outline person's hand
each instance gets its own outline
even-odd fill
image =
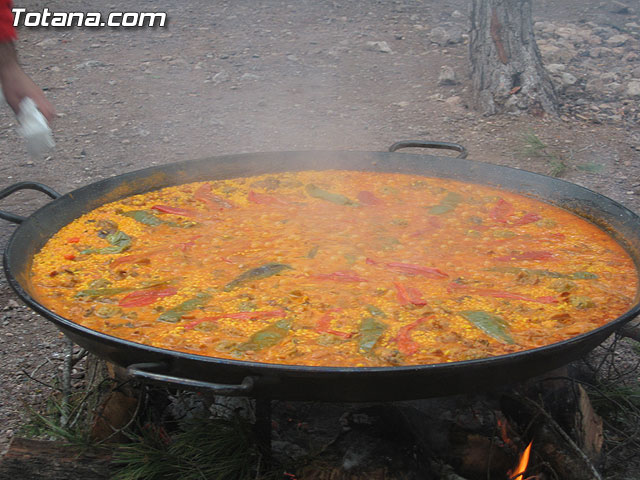
[[[47,120],[51,122],[55,115],[55,110],[52,104],[46,98],[43,92],[22,69],[17,62],[5,65],[0,70],[0,80],[6,101],[17,115],[19,109],[19,105],[23,98],[30,97]]]

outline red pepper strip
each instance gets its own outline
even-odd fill
[[[185,252],[192,248],[194,245],[195,247],[195,242],[193,241],[186,241],[188,242],[179,243],[174,246],[184,252]]]
[[[560,233],[551,233],[553,234],[543,235],[536,237],[536,241],[561,241],[565,240],[566,236],[564,234]]]
[[[186,251],[195,245],[195,240],[196,240],[204,235],[197,235],[192,237],[186,242],[178,243],[171,246],[157,248],[144,253],[135,254],[119,257],[113,260],[109,265],[112,268],[122,264],[131,263],[138,263],[154,255],[162,253],[167,253],[171,251],[171,249],[175,248]]]
[[[331,310],[320,318],[316,326],[315,330],[319,333],[327,333],[341,337],[347,339],[352,337],[355,333],[337,331],[330,328],[330,324],[332,317],[332,311],[339,311],[339,309],[334,309],[336,310]]]
[[[536,213],[530,212],[525,214],[521,217],[521,218],[515,221],[510,223],[510,225],[516,226],[520,226],[535,222],[542,219],[542,217]]]
[[[368,191],[360,191],[357,195],[358,202],[363,205],[368,206],[377,206],[383,204],[382,200],[377,197],[372,193]]]
[[[430,316],[428,317],[423,317],[410,324],[401,327],[397,335],[394,339],[398,346],[398,348],[403,354],[407,355],[411,355],[415,353],[420,349],[418,343],[413,340],[410,335],[411,331],[426,321]]]
[[[385,264],[388,268],[405,273],[417,275],[422,275],[427,277],[436,279],[447,278],[449,275],[437,268],[433,267],[428,267],[417,265],[403,263],[393,262],[391,263],[387,263]]]
[[[286,316],[286,311],[282,309],[277,309],[279,310],[244,312],[237,312],[206,317],[195,320],[184,325],[185,330],[193,329],[193,328],[201,323],[209,321],[215,321],[223,318],[227,318],[243,320],[252,320],[282,317]]]
[[[204,235],[195,235],[197,236],[193,236],[186,242],[179,243],[175,244],[175,247],[185,252],[192,248],[192,247],[196,245],[195,240],[196,240]]]
[[[509,292],[475,288],[455,283],[450,283],[450,289],[466,289],[471,293],[483,296],[487,296],[497,298],[501,298],[525,301],[546,304],[558,303],[558,299],[552,296],[546,296],[533,298],[522,295]]]
[[[546,251],[530,251],[517,254],[498,257],[497,256],[496,260],[501,261],[524,260],[550,260],[553,256],[552,252]]]
[[[281,197],[272,195],[258,193],[253,191],[249,191],[247,198],[251,202],[258,204],[273,205],[290,205],[291,202]]]
[[[69,253],[71,254],[64,254],[63,257],[64,259],[69,260],[74,260],[76,258],[75,254]]]
[[[155,249],[149,251],[145,253],[135,254],[128,255],[116,258],[110,262],[109,267],[113,268],[119,265],[129,263],[138,263],[143,260],[148,259],[150,256],[158,254],[166,249]]]
[[[508,218],[513,212],[514,208],[512,204],[500,198],[495,206],[491,209],[490,214],[491,218],[498,222],[502,223],[506,223]]]
[[[415,288],[411,287],[406,287],[398,282],[394,282],[394,285],[397,291],[397,298],[401,305],[405,305],[410,304],[421,306],[429,304],[428,302],[422,298],[421,292]]]
[[[218,196],[211,193],[211,185],[207,184],[204,184],[196,190],[193,195],[194,199],[200,201],[204,203],[211,208],[218,209],[226,209],[235,208],[235,205],[229,202],[223,198]]]
[[[321,280],[329,280],[345,282],[367,282],[368,280],[364,278],[353,272],[347,271],[339,271],[328,274],[316,274],[309,277]]]
[[[80,238],[78,237],[72,237],[67,240],[67,243],[78,243],[80,240]]]
[[[174,295],[179,291],[173,287],[169,287],[161,289],[152,289],[135,291],[127,295],[120,300],[118,304],[121,307],[138,307],[153,304],[160,298]]]
[[[443,227],[442,222],[439,218],[435,217],[430,217],[428,221],[429,226],[416,231],[411,234],[412,237],[422,236],[423,234],[432,232]]]
[[[160,212],[172,214],[187,217],[193,217],[197,216],[198,212],[188,209],[163,205],[155,205],[151,207],[151,208]]]

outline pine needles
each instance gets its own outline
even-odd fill
[[[566,173],[568,166],[564,159],[560,156],[550,151],[548,145],[543,142],[534,132],[529,132],[522,135],[522,146],[519,153],[524,157],[539,158],[546,159],[548,167],[548,175],[555,177],[559,177]]]
[[[90,432],[86,424],[81,422],[62,425],[59,418],[64,414],[65,407],[53,397],[49,399],[47,412],[43,414],[29,408],[30,420],[26,425],[21,427],[21,434],[33,437],[41,437],[43,436],[64,441],[69,444],[79,447],[87,447],[91,446]]]
[[[260,454],[249,425],[245,421],[236,418],[231,420],[217,419],[197,420],[170,436],[163,429],[147,424],[130,444],[123,444],[114,452],[114,464],[120,467],[113,480],[158,480],[163,479],[198,480],[244,480],[256,477],[260,458]]]

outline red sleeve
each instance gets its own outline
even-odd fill
[[[11,11],[12,5],[12,0],[0,0],[0,42],[6,42],[15,40],[17,37],[16,32],[13,26],[13,15]]]

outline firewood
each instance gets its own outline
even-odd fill
[[[98,480],[111,478],[110,464],[111,458],[109,453],[81,450],[76,447],[59,442],[38,440],[14,437],[7,451],[0,462],[0,478],[16,480],[29,480],[39,478],[47,478],[47,480],[67,480],[73,478],[80,478]]]
[[[618,332],[621,336],[625,337],[630,338],[639,342],[640,342],[640,319],[637,319],[630,322],[621,327]]]
[[[576,433],[578,445],[585,454],[593,462],[598,462],[601,457],[604,439],[602,418],[597,415],[593,409],[587,393],[583,387],[579,385],[577,387],[578,396],[574,427]]]
[[[551,466],[558,476],[564,480],[603,480],[601,476],[590,459],[585,453],[547,411],[544,407],[535,401],[523,396],[517,396],[523,405],[532,410],[535,415],[542,420],[537,429],[535,437],[538,444],[537,451],[542,451],[547,463]]]
[[[120,431],[132,422],[136,415],[138,410],[138,399],[126,395],[117,391],[112,391],[107,396],[97,410],[95,420],[91,432],[91,438],[95,441],[108,441],[114,443],[118,443],[127,442],[127,437]]]

